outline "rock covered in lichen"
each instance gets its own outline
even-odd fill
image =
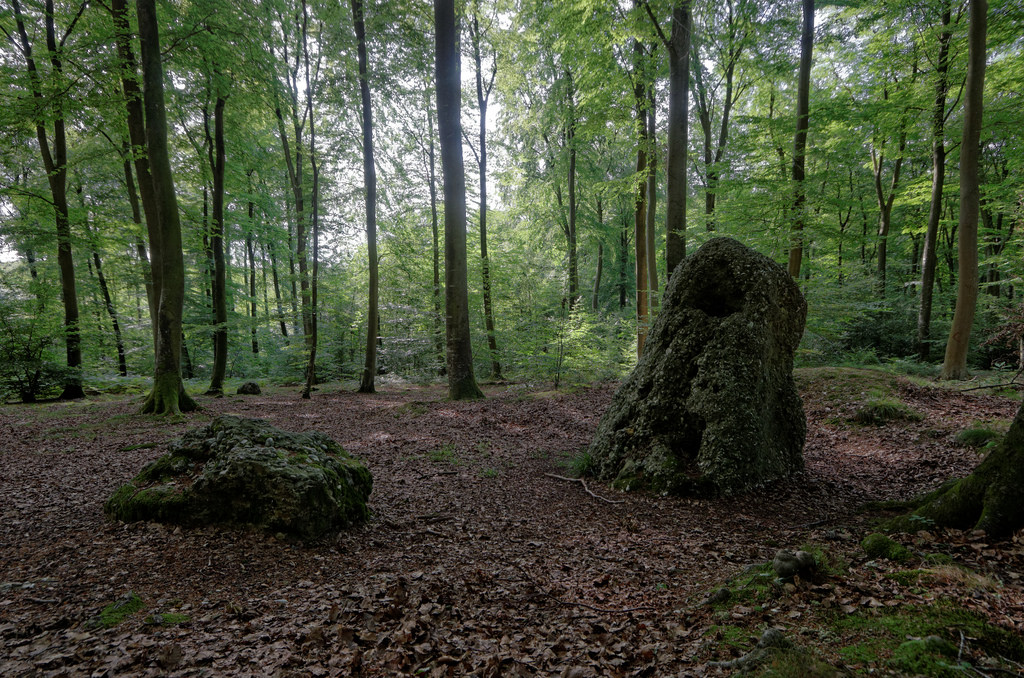
[[[792,375],[794,354],[802,336],[807,306],[795,282],[776,262],[729,238],[714,238],[682,262],[673,273],[639,363],[616,394],[589,448],[598,476],[624,489],[641,487],[677,494],[727,494],[747,490],[786,476],[802,468],[806,421]]]
[[[369,516],[366,502],[373,483],[368,469],[328,436],[318,432],[291,433],[275,428],[265,421],[222,415],[207,425],[189,432],[169,446],[168,453],[146,466],[131,482],[119,488],[104,505],[104,511],[112,518],[128,521],[148,520],[183,525],[219,524],[249,526],[274,534],[281,533],[309,540],[365,520]]]
[[[259,395],[262,393],[261,388],[257,382],[253,381],[246,381],[237,388],[236,393],[239,395]]]

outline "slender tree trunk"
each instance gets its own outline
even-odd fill
[[[939,37],[939,48],[936,71],[935,95],[932,119],[932,182],[928,221],[925,236],[921,264],[921,297],[917,325],[917,340],[918,358],[923,362],[930,360],[931,342],[931,321],[936,265],[936,244],[941,216],[946,163],[945,132],[945,109],[949,86],[948,77],[951,12],[949,0],[944,0],[941,20],[942,30]]]
[[[433,108],[428,95],[426,104],[428,123],[428,146],[429,186],[432,240],[433,297],[435,325],[434,331],[435,349],[441,366],[439,371],[442,376],[447,373],[445,351],[445,329],[442,323],[440,251],[440,239],[437,203],[436,172],[436,160],[434,139]]]
[[[948,340],[941,375],[943,379],[965,379],[968,375],[966,362],[969,339],[975,313],[978,290],[978,229],[980,202],[979,167],[984,80],[986,61],[987,16],[988,6],[987,0],[970,0],[968,37],[969,49],[967,78],[964,95],[965,102],[963,130],[960,153],[960,195],[958,257],[959,262],[956,306]]]
[[[629,234],[628,236],[629,225],[626,217],[624,215],[622,228],[620,232],[619,265],[619,308],[624,310],[627,304],[628,262]]]
[[[280,285],[276,255],[276,246],[272,241],[269,245],[269,252],[271,260],[271,265],[272,279],[275,297],[277,313],[279,321],[282,337],[288,338],[287,323],[284,314],[281,297]]]
[[[802,0],[802,16],[801,53],[798,78],[797,115],[792,172],[794,187],[794,199],[792,211],[793,221],[788,267],[789,274],[794,278],[799,278],[801,268],[803,251],[804,210],[805,194],[804,180],[805,176],[805,154],[809,125],[809,95],[814,33],[814,0]]]
[[[118,317],[102,267],[99,251],[92,232],[90,236],[94,241],[92,252],[94,265],[105,308],[111,321],[111,325],[114,335],[117,354],[118,371],[121,376],[127,376],[125,347]]]
[[[466,238],[466,198],[460,114],[461,98],[459,55],[454,0],[434,0],[437,107],[444,183],[446,323],[446,333],[449,397],[454,400],[483,397],[474,377],[468,306]]]
[[[99,250],[98,240],[89,223],[84,195],[83,186],[79,183],[76,191],[78,195],[79,205],[85,215],[84,226],[90,242],[96,277],[102,297],[104,307],[111,321],[111,328],[114,334],[118,365],[118,371],[121,376],[127,376],[125,349],[118,316],[102,266]],[[103,329],[101,324],[100,331],[102,337]],[[128,173],[130,177],[130,167]]]
[[[206,395],[223,395],[223,385],[226,372],[228,344],[227,327],[227,309],[226,272],[224,234],[224,182],[225,170],[224,117],[225,97],[218,95],[215,100],[214,113],[214,131],[212,137],[209,132],[208,112],[204,109],[205,124],[209,162],[213,179],[211,233],[210,242],[213,259],[212,294],[213,318],[213,361],[211,382]]]
[[[689,107],[688,103],[691,17],[689,0],[676,0],[673,9],[672,28],[669,49],[669,105],[667,167],[666,246],[666,275],[669,280],[672,273],[686,255],[686,215],[687,181],[686,167],[687,155]]]
[[[479,3],[474,1],[472,21],[470,31],[475,67],[475,80],[479,119],[479,220],[482,286],[485,324],[490,362],[490,379],[495,380],[502,380],[501,366],[499,361],[492,299],[490,263],[487,245],[487,159],[486,119],[490,93],[494,85],[498,64],[494,60],[488,83],[484,84],[482,57],[482,37],[479,22]]]
[[[638,184],[634,191],[634,241],[636,252],[635,274],[636,278],[637,355],[641,357],[647,333],[649,316],[648,300],[649,290],[647,235],[646,231],[647,225],[647,175],[649,171],[647,159],[649,141],[647,127],[647,95],[641,65],[642,46],[639,41],[634,40],[634,54],[636,61],[634,72],[634,98],[636,121],[636,128],[638,136],[636,174],[638,178]]]
[[[302,1],[302,28],[301,32],[305,82],[306,114],[309,124],[309,154],[312,179],[311,202],[312,268],[311,275],[307,278],[304,274],[300,283],[305,283],[303,299],[305,335],[308,354],[308,360],[305,372],[305,385],[300,397],[308,400],[316,382],[316,362],[318,342],[318,284],[319,262],[319,173],[316,152],[316,142],[312,96],[312,85],[308,39],[308,11],[306,1]],[[301,275],[306,253],[299,257]],[[303,245],[301,237],[299,245]]]
[[[594,281],[591,306],[594,311],[599,311],[599,294],[602,280],[604,256],[603,242],[599,242],[596,272]],[[596,208],[598,231],[599,233],[603,231],[603,203],[600,193],[597,197]]]
[[[157,232],[160,236],[150,243],[151,260],[159,263],[159,270],[154,268],[153,279],[160,292],[157,313],[157,345],[153,388],[143,407],[143,412],[174,414],[195,409],[195,402],[185,393],[180,370],[180,359],[182,344],[182,315],[184,296],[184,267],[180,222],[167,142],[167,129],[163,87],[163,70],[161,58],[155,0],[136,0],[140,38],[147,148],[156,210],[159,220]]]
[[[293,313],[297,312],[295,298],[299,299],[303,333],[307,338],[310,332],[309,285],[308,263],[306,253],[307,244],[305,202],[305,192],[303,184],[303,126],[293,103],[291,114],[295,147],[294,158],[291,152],[291,148],[280,105],[275,108],[279,134],[285,158],[292,195],[292,200],[295,216],[295,240],[294,257],[298,265],[298,275],[291,265],[295,262],[290,258]],[[298,282],[298,290],[296,290],[296,278]],[[291,243],[288,250],[292,252]]]
[[[249,292],[251,327],[251,346],[253,354],[259,354],[259,347],[257,333],[258,312],[257,308],[258,302],[256,292],[256,277],[254,235],[255,207],[254,201],[250,199],[247,205],[248,227],[246,233],[246,249],[249,267]]]
[[[648,131],[650,142],[650,154],[648,162],[646,229],[648,264],[649,307],[653,316],[659,306],[659,285],[657,268],[656,245],[657,162],[657,154],[656,117],[655,119],[656,104],[654,86],[649,89]]]
[[[901,123],[897,158],[895,160],[889,188],[887,196],[882,186],[882,174],[884,163],[884,155],[872,153],[872,157],[874,165],[874,183],[879,211],[878,234],[877,269],[877,281],[879,297],[884,298],[885,294],[887,266],[887,245],[891,224],[892,211],[901,171],[907,136],[905,123]]]
[[[377,345],[379,322],[378,299],[379,295],[376,212],[377,206],[377,184],[374,155],[372,104],[367,72],[368,72],[366,43],[363,10],[363,0],[350,0],[357,43],[358,65],[362,108],[361,113],[363,152],[363,169],[365,193],[366,227],[369,273],[367,334],[366,339],[365,360],[358,390],[362,393],[373,393],[375,389],[375,377],[377,369]]]
[[[49,102],[44,101],[42,81],[34,59],[19,0],[11,0],[22,54],[26,64],[34,103],[37,108],[35,124],[38,143],[51,194],[55,218],[57,241],[57,258],[61,281],[61,291],[64,310],[64,327],[67,373],[61,399],[84,398],[81,370],[81,336],[71,239],[71,229],[67,199],[67,147],[62,95],[58,94]],[[46,0],[44,12],[45,40],[54,79],[63,78],[63,63],[56,36],[53,0]],[[49,133],[46,126],[48,121],[52,124],[52,154]]]
[[[580,293],[578,266],[577,226],[577,161],[575,83],[571,72],[567,72],[567,99],[570,117],[566,131],[566,142],[569,153],[569,159],[567,183],[569,206],[566,228],[568,251],[568,269],[569,297],[570,309],[575,307]]]

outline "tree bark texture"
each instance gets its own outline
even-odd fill
[[[944,0],[941,20],[942,30],[939,36],[939,47],[936,68],[935,96],[932,117],[932,180],[929,213],[924,241],[921,264],[921,295],[917,326],[917,338],[918,358],[923,362],[929,361],[931,352],[931,320],[937,258],[936,249],[939,223],[941,218],[946,166],[945,127],[945,113],[949,84],[948,78],[951,11],[948,0]]]
[[[483,397],[474,376],[468,305],[466,230],[466,196],[460,115],[461,87],[458,42],[454,0],[434,0],[436,93],[444,188],[446,336],[449,397],[454,400]]]
[[[649,317],[648,296],[649,290],[647,238],[647,174],[649,170],[647,160],[649,141],[647,123],[647,99],[643,73],[639,63],[642,47],[639,41],[634,41],[634,54],[636,61],[634,72],[634,97],[637,137],[637,160],[636,169],[637,185],[634,191],[634,243],[636,251],[635,265],[636,285],[637,351],[638,357],[642,356],[648,328]]]
[[[656,314],[659,303],[659,285],[657,268],[656,243],[657,166],[656,104],[654,86],[649,88],[648,131],[650,143],[650,152],[648,160],[646,222],[646,250],[648,254],[648,269],[649,309],[652,315]]]
[[[360,87],[363,154],[363,173],[364,179],[368,265],[368,310],[364,365],[358,390],[362,393],[373,393],[375,389],[375,379],[377,368],[377,345],[379,321],[379,282],[376,215],[377,207],[377,182],[374,153],[372,103],[368,77],[368,69],[363,4],[363,0],[351,0],[351,6],[356,37]]]
[[[490,94],[493,87],[497,70],[497,62],[494,63],[489,82],[485,85],[483,81],[482,62],[482,38],[479,25],[478,4],[474,4],[474,14],[472,20],[471,36],[475,66],[475,79],[479,118],[478,138],[479,142],[479,220],[482,285],[485,326],[490,357],[490,377],[494,380],[502,380],[502,375],[497,346],[491,287],[490,261],[487,244],[487,159],[486,118]]]
[[[686,255],[686,218],[687,176],[686,172],[689,110],[688,99],[690,63],[690,34],[692,22],[689,0],[677,0],[673,8],[671,36],[669,47],[669,95],[667,168],[666,243],[666,275],[669,280],[672,273]]]
[[[802,262],[803,250],[804,211],[805,193],[804,181],[805,173],[805,155],[809,124],[809,95],[814,35],[814,0],[802,0],[802,15],[801,52],[798,81],[796,132],[794,138],[794,151],[792,167],[792,177],[794,185],[794,199],[792,213],[793,220],[791,242],[788,265],[788,272],[794,279],[799,277]]]
[[[195,409],[195,403],[185,392],[180,370],[180,358],[182,342],[182,313],[184,297],[184,267],[180,221],[167,142],[167,128],[163,86],[163,74],[155,0],[138,0],[136,4],[140,37],[146,138],[155,207],[158,218],[157,238],[150,243],[151,262],[159,262],[159,269],[153,264],[154,285],[161,290],[157,306],[157,330],[156,357],[153,388],[142,408],[145,413],[172,414]]]
[[[227,293],[224,233],[224,183],[226,159],[224,137],[224,117],[225,97],[217,95],[214,107],[214,129],[212,137],[209,132],[209,120],[205,120],[208,156],[212,177],[212,205],[210,227],[210,242],[213,266],[212,277],[213,344],[213,360],[211,382],[206,395],[222,395],[227,363],[228,342],[227,325]],[[204,117],[208,117],[208,112],[204,110]]]
[[[81,370],[82,359],[79,314],[71,239],[71,228],[67,198],[67,146],[62,94],[56,94],[47,102],[24,21],[24,16],[18,0],[11,0],[22,54],[25,60],[34,102],[37,107],[35,125],[37,139],[52,198],[57,239],[57,259],[61,282],[61,293],[64,310],[64,331],[67,373],[60,399],[84,398]],[[56,36],[53,0],[46,0],[44,11],[45,41],[54,80],[63,77],[63,63]],[[47,119],[52,116],[52,149]],[[49,117],[43,113],[47,108],[51,113]]]
[[[960,188],[958,258],[958,281],[956,305],[941,373],[943,379],[964,379],[968,377],[967,362],[968,345],[976,308],[978,292],[978,230],[980,203],[979,165],[984,83],[986,60],[987,17],[988,5],[987,0],[970,0],[968,39],[969,47],[967,77],[964,94],[965,104],[959,168]]]
[[[428,153],[430,206],[432,241],[432,261],[433,287],[432,294],[435,318],[434,336],[435,340],[435,350],[441,366],[439,371],[442,376],[447,372],[445,352],[445,329],[442,324],[440,244],[439,222],[437,205],[435,137],[434,124],[434,110],[430,103],[428,94],[428,99],[426,103],[428,124]]]
[[[312,178],[310,214],[312,245],[312,260],[311,273],[308,277],[306,291],[303,296],[305,325],[307,329],[305,340],[308,357],[305,372],[305,384],[301,394],[302,399],[310,399],[313,386],[317,383],[316,372],[316,363],[318,344],[318,282],[319,260],[319,173],[316,150],[316,138],[312,94],[313,81],[310,66],[310,55],[308,47],[308,11],[307,2],[302,0],[302,17],[301,40],[305,80],[305,116],[309,123],[309,155]],[[305,257],[300,257],[301,264]]]

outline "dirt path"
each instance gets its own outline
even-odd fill
[[[281,388],[259,397],[199,398],[204,410],[177,422],[135,415],[137,400],[98,398],[86,402],[0,407],[0,674],[5,675],[478,675],[672,675],[705,670],[716,649],[705,633],[712,619],[697,603],[708,588],[750,565],[771,559],[777,549],[817,540],[854,550],[861,519],[854,511],[864,500],[908,497],[976,464],[976,453],[951,442],[954,434],[974,421],[1012,417],[1017,403],[1001,398],[954,394],[903,384],[899,396],[926,416],[921,422],[865,428],[846,423],[848,405],[812,374],[802,382],[809,425],[805,473],[786,483],[746,497],[711,501],[618,494],[594,482],[590,489],[621,504],[603,503],[577,484],[555,479],[585,447],[611,397],[612,387],[588,388],[570,394],[533,392],[517,387],[488,387],[485,402],[446,403],[442,388],[394,386],[370,397],[327,387],[308,402]],[[368,464],[374,477],[371,523],[323,543],[299,545],[256,534],[109,523],[101,514],[102,501],[175,437],[221,413],[265,418],[281,428],[323,430]],[[130,590],[143,599],[146,609],[111,629],[91,628],[86,622]],[[170,614],[186,615],[189,621],[169,626]],[[1002,564],[1017,568],[1017,553]]]

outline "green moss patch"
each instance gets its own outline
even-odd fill
[[[869,557],[875,559],[882,558],[901,563],[906,562],[912,558],[912,554],[908,549],[884,534],[874,533],[865,537],[861,543],[861,547]]]
[[[98,616],[88,621],[85,625],[90,628],[112,628],[118,625],[131,616],[143,609],[145,605],[141,598],[130,590],[127,594],[102,609]]]
[[[846,640],[839,652],[846,662],[853,664],[885,663],[902,675],[916,675],[943,676],[947,670],[959,672],[954,675],[965,675],[955,662],[957,647],[952,659],[947,656],[949,643],[961,643],[961,633],[965,640],[964,657],[982,655],[1019,662],[1024,658],[1024,640],[1011,631],[991,624],[979,614],[949,600],[937,600],[934,604],[926,606],[911,605],[864,610],[836,617],[831,628]],[[907,645],[908,641],[930,639],[922,642]]]
[[[976,425],[963,430],[956,435],[956,442],[965,446],[976,448],[983,448],[998,440],[1003,434],[987,426],[980,425]]]
[[[893,421],[907,421],[912,422],[924,420],[923,415],[915,411],[895,397],[879,389],[873,389],[869,392],[867,400],[854,412],[852,419],[858,423],[868,425],[881,425]]]

